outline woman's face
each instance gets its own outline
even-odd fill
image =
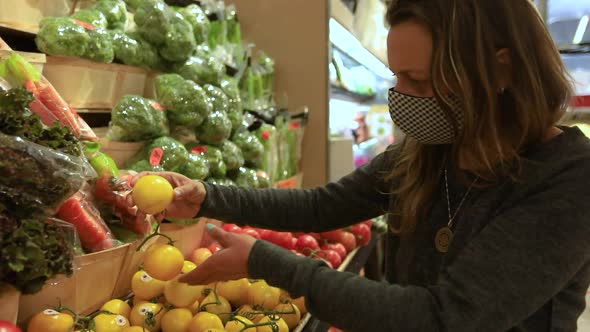
[[[404,94],[420,97],[434,97],[431,79],[431,60],[433,49],[433,45],[432,37],[427,28],[420,24],[410,20],[393,26],[390,28],[388,36],[388,58],[389,66],[392,71],[397,77],[397,83],[395,90]]]

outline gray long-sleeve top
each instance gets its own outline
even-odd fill
[[[295,296],[305,296],[308,310],[317,317],[347,331],[494,331],[575,331],[577,318],[584,309],[584,296],[590,281],[590,143],[577,128],[562,128],[565,132],[550,141],[527,149],[520,181],[505,180],[491,187],[474,189],[462,207],[454,230],[455,236],[448,253],[443,255],[434,248],[435,232],[448,223],[447,206],[443,178],[427,219],[420,221],[413,235],[401,238],[392,234],[387,237],[387,276],[389,283],[379,283],[355,275],[331,270],[319,261],[299,257],[263,241],[256,241],[249,258],[248,266],[250,277],[266,279],[272,285],[285,289]],[[393,203],[389,185],[383,176],[391,170],[391,156],[386,153],[337,182],[321,188],[306,190],[251,190],[207,185],[207,197],[200,215],[238,223],[281,230],[318,232],[342,227],[385,213]],[[449,182],[451,205],[455,209],[466,188],[456,178],[451,176]]]

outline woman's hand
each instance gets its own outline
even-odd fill
[[[194,218],[200,210],[206,196],[206,191],[205,186],[201,182],[190,179],[180,174],[172,172],[141,172],[133,177],[130,183],[130,187],[134,187],[139,178],[146,175],[157,175],[163,177],[171,184],[174,189],[174,196],[172,201],[163,213],[153,216],[160,222],[163,218],[180,219],[187,219]],[[131,195],[127,195],[126,199],[129,206],[136,206]],[[144,219],[145,215],[138,211],[137,218]]]
[[[248,277],[248,268],[247,268],[249,256],[256,239],[250,236],[242,234],[229,233],[211,224],[207,224],[207,229],[211,237],[218,242],[223,248],[205,261],[192,271],[184,276],[180,277],[179,281],[194,285],[205,285],[214,282],[220,281],[235,280]]]

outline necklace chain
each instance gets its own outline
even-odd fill
[[[451,214],[451,205],[449,192],[448,181],[448,172],[446,168],[445,169],[445,185],[447,202],[448,218],[449,220],[447,226],[450,228],[452,228],[453,223],[458,214],[458,213],[473,187],[476,183],[478,179],[478,178],[475,179],[468,188],[467,192],[464,195],[454,213],[455,214]]]

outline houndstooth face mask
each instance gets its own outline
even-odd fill
[[[392,89],[389,90],[389,110],[392,120],[402,131],[412,138],[424,144],[436,145],[439,144],[449,144],[453,142],[456,135],[452,124],[448,119],[444,111],[439,104],[435,97],[417,97],[403,94]],[[452,108],[456,117],[456,122],[461,130],[463,114],[460,109],[460,102],[455,96],[452,99],[453,104]]]

